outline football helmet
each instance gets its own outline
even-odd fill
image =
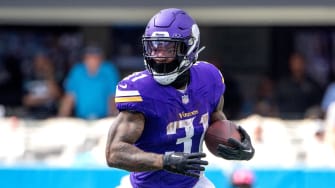
[[[200,38],[200,31],[194,19],[187,14],[184,10],[173,8],[163,9],[151,18],[146,27],[145,32],[142,38],[144,62],[146,69],[152,74],[154,79],[159,83],[163,85],[168,85],[175,81],[179,75],[180,75],[190,68],[197,59],[199,53],[202,49],[199,50]]]

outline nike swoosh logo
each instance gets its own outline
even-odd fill
[[[127,88],[127,84],[119,84],[119,87],[123,88],[123,89]]]
[[[249,150],[242,150],[249,153],[253,152],[252,151],[252,149],[247,149]]]

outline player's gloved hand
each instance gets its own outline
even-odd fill
[[[206,154],[204,153],[188,153],[176,152],[169,154],[165,154],[163,158],[163,168],[168,171],[179,174],[195,177],[200,177],[199,173],[200,171],[204,171],[206,169],[202,166],[204,165],[208,165],[207,161],[200,159],[206,156]]]
[[[254,155],[255,150],[254,149],[252,145],[250,137],[246,131],[240,126],[238,128],[242,138],[241,142],[237,140],[232,138],[228,139],[228,143],[229,143],[235,147],[232,147],[220,144],[217,149],[217,154],[223,158],[229,160],[250,160]]]

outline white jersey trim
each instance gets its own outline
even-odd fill
[[[132,90],[122,91],[118,89],[116,91],[116,95],[114,96],[118,97],[122,97],[133,96],[139,96],[140,94],[138,90]]]

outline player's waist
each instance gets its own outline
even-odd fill
[[[198,179],[196,178],[191,177],[172,173],[169,172],[164,170],[157,170],[159,171],[138,172],[131,172],[130,177],[132,185],[135,185],[139,187],[145,187],[152,188],[156,187],[165,188],[190,188],[192,187],[197,183]]]

